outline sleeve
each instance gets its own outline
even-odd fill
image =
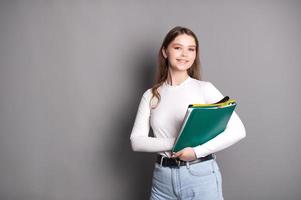
[[[175,141],[175,138],[163,138],[151,137],[149,136],[150,124],[150,103],[151,91],[149,88],[143,95],[140,102],[136,116],[135,120],[130,137],[131,145],[133,151],[150,152],[159,152],[170,151],[172,148]]]
[[[236,112],[234,111],[232,115],[229,120],[229,121],[225,130],[217,136],[211,140],[201,145],[199,145],[193,148],[197,157],[197,158],[206,156],[210,154],[224,149],[232,145],[245,137],[246,137],[246,133],[245,128],[242,122]],[[205,94],[204,92],[206,103],[214,103],[218,101],[224,97],[221,93],[212,83],[208,82],[207,83],[205,87]]]

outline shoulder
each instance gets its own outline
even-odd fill
[[[148,101],[151,99],[152,95],[152,88],[150,88],[146,90],[143,92],[142,98]]]
[[[145,90],[143,94],[141,99],[141,103],[143,103],[145,105],[151,106],[154,105],[153,97],[152,88],[148,88],[150,89]],[[148,107],[150,108],[152,107]]]

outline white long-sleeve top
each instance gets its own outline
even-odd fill
[[[154,152],[170,157],[172,148],[179,133],[189,104],[215,103],[224,97],[218,89],[210,82],[202,81],[189,77],[179,85],[174,86],[170,85],[165,81],[158,89],[161,96],[161,100],[157,108],[151,110],[150,103],[152,95],[151,88],[145,91],[140,102],[130,137],[131,144],[133,151]],[[237,113],[234,111],[225,130],[213,139],[201,145],[193,147],[197,158],[222,150],[234,144],[246,136],[245,128]],[[152,129],[155,137],[150,137],[149,134],[150,126]]]

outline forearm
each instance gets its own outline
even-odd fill
[[[164,138],[150,137],[140,136],[130,137],[131,144],[133,151],[146,152],[156,152],[171,151],[175,141],[175,138]]]

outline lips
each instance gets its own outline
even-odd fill
[[[183,63],[187,63],[188,61],[189,60],[181,59],[177,59],[178,62]]]

